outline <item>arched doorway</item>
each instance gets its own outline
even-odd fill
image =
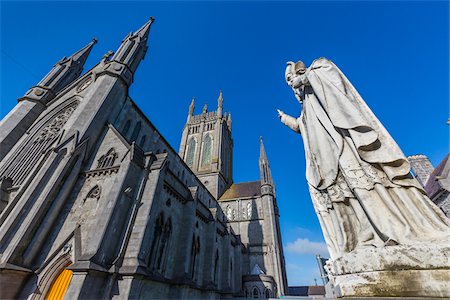
[[[56,278],[52,284],[45,298],[47,300],[61,300],[63,299],[68,287],[72,277],[73,271],[69,270],[67,268],[62,270],[62,271]]]

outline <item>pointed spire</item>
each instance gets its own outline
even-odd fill
[[[261,135],[260,137],[260,161],[262,160],[267,161],[267,157],[263,141],[263,137]]]
[[[264,145],[262,136],[260,136],[260,155],[259,159],[260,173],[261,186],[268,185],[273,185],[272,177],[268,159],[266,153]]]
[[[227,125],[230,131],[231,131],[232,124],[231,113],[229,113],[227,119]]]
[[[92,38],[94,39],[84,47],[72,55],[70,58],[75,63],[79,64],[83,66],[85,63],[93,47],[97,42],[98,41],[96,38]]]
[[[205,104],[203,108],[202,113],[205,114],[207,113],[207,104]]]
[[[150,17],[149,21],[148,21],[140,28],[136,32],[128,34],[123,41],[121,45],[112,58],[112,60],[127,65],[134,74],[141,60],[143,60],[147,51],[147,42],[150,30],[151,25],[154,21],[154,17]]]
[[[189,107],[189,115],[192,116],[194,111],[195,105],[195,99],[193,96],[191,103]]]
[[[195,98],[193,97],[191,102],[189,106],[189,110],[187,119],[187,123],[189,123],[191,120],[193,116],[195,105]]]
[[[218,105],[217,114],[219,118],[222,117],[223,105],[223,96],[222,91],[221,89],[219,94],[218,101]]]
[[[84,65],[93,47],[97,43],[97,39],[94,38],[92,41],[69,57],[65,57],[56,63],[48,74],[34,87],[22,98],[20,100],[27,98],[32,99],[35,101],[40,101],[44,104],[48,103],[52,99],[56,96],[56,94],[80,76],[83,70]]]

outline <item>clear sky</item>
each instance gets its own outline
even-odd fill
[[[334,61],[354,85],[406,154],[425,153],[436,166],[448,152],[449,136],[446,123],[449,113],[449,6],[447,1],[353,2],[149,2],[1,2],[1,118],[15,106],[16,100],[40,80],[61,57],[70,55],[95,37],[99,39],[86,65],[86,70],[95,65],[108,50],[115,50],[128,32],[136,30],[152,16],[156,18],[151,31],[147,56],[137,71],[129,94],[171,144],[177,150],[191,98],[196,97],[196,113],[200,112],[205,102],[212,109],[216,107],[219,90],[223,90],[225,111],[231,111],[233,118],[234,158],[234,182],[258,180],[259,135],[263,136],[276,185],[289,285],[312,285],[319,274],[313,254],[327,255],[317,218],[313,210],[305,179],[305,160],[301,137],[280,123],[276,111],[277,107],[297,117],[301,108],[284,80],[285,61],[302,59],[308,66],[315,58],[323,56]]]

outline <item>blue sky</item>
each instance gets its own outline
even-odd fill
[[[285,61],[302,59],[308,66],[315,58],[324,56],[334,61],[347,76],[400,146],[406,155],[425,153],[436,166],[448,152],[449,138],[447,119],[449,115],[449,2],[414,1],[384,2],[303,2],[62,2],[49,2],[1,2],[1,118],[14,106],[18,98],[39,81],[61,57],[70,55],[95,37],[99,39],[87,62],[86,70],[95,65],[108,50],[115,50],[127,33],[138,28],[152,16],[157,19],[152,27],[147,55],[138,70],[129,94],[173,146],[177,149],[191,98],[195,95],[198,113],[206,102],[211,109],[216,106],[219,89],[223,90],[225,110],[232,113],[234,145],[234,181],[258,180],[259,135],[263,136],[276,185],[289,285],[314,284],[314,278],[319,279],[314,253],[326,254],[320,227],[313,209],[305,181],[305,161],[301,138],[278,121],[276,108],[297,117],[301,108],[284,80]]]

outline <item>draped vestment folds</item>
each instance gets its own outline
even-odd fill
[[[342,72],[331,61],[321,58],[312,63],[305,73],[300,76],[303,105],[301,116],[297,119],[282,114],[282,122],[301,133],[304,141],[306,160],[306,175],[314,205],[324,232],[326,243],[333,259],[351,251],[360,246],[381,246],[385,244],[407,244],[423,241],[441,240],[449,235],[449,221],[442,212],[426,195],[418,182],[410,173],[410,164],[398,146]]]

